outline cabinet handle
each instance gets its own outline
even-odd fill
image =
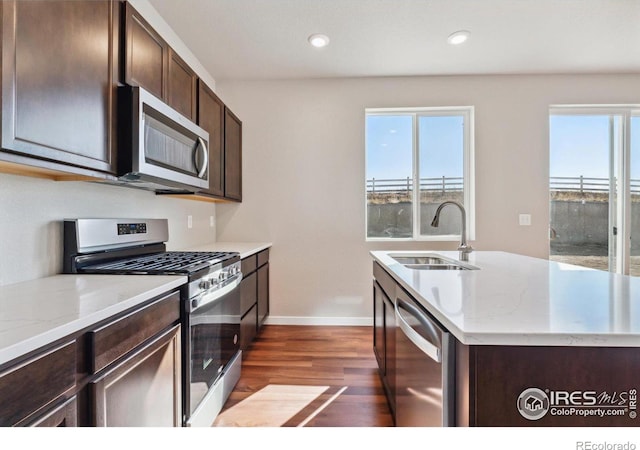
[[[203,178],[204,175],[208,167],[209,157],[208,152],[209,154],[208,149],[206,143],[202,138],[198,137],[198,140],[199,144],[197,148],[198,149],[202,148],[203,152],[203,157],[204,161],[202,166],[199,171],[198,176],[198,178]]]
[[[423,316],[418,309],[413,307],[405,301],[397,297],[395,304],[395,314],[398,325],[409,340],[413,343],[424,353],[436,362],[438,363],[442,362],[442,355],[440,346],[433,343],[427,340],[423,337],[410,326],[402,316],[399,310],[401,306],[406,310],[422,324],[431,330],[433,327],[430,323],[429,319]]]

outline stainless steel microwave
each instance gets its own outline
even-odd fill
[[[124,86],[119,88],[118,103],[119,118],[118,119],[119,146],[118,155],[118,184],[124,184],[161,193],[191,193],[207,189],[209,185],[208,160],[209,133],[149,92],[140,87]]]

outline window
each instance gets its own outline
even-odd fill
[[[579,107],[551,107],[550,119],[550,259],[620,273],[640,275],[640,210],[637,205],[640,201],[640,108],[625,106]]]
[[[432,227],[431,222],[438,206],[442,201],[452,200],[462,204],[466,211],[468,238],[474,240],[473,169],[473,107],[456,107],[449,108],[391,109],[367,109],[365,126],[366,178],[366,235],[368,240],[458,240],[461,228],[461,215],[457,208],[443,208],[439,227]]]

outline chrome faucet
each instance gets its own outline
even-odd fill
[[[431,227],[438,227],[439,225],[440,214],[442,209],[447,205],[450,204],[457,206],[461,213],[462,224],[461,225],[461,240],[458,249],[460,253],[460,258],[463,262],[468,260],[468,253],[472,252],[473,248],[467,244],[466,221],[466,213],[463,205],[455,201],[445,201],[439,205],[435,213],[435,215],[431,223]]]

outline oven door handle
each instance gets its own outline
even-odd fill
[[[223,287],[212,291],[208,291],[197,297],[189,301],[189,312],[191,313],[201,308],[217,301],[235,289],[239,286],[243,278],[241,272],[234,280]]]

